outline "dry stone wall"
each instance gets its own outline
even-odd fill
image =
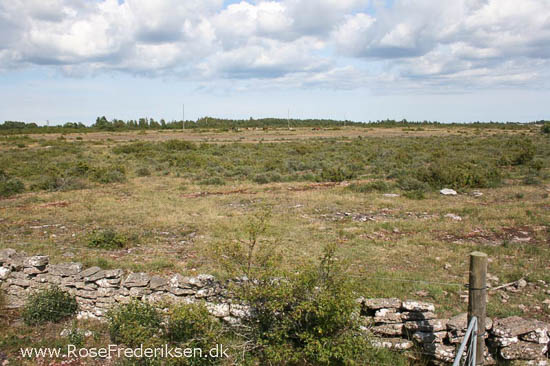
[[[8,307],[21,307],[29,294],[41,288],[56,285],[74,295],[80,306],[79,318],[91,318],[102,319],[111,307],[137,299],[154,303],[189,303],[204,301],[212,315],[231,324],[237,323],[249,313],[249,309],[230,297],[224,285],[210,275],[187,277],[177,274],[167,278],[141,273],[125,273],[119,269],[104,270],[98,267],[83,268],[81,263],[50,264],[48,256],[26,256],[11,249],[1,249],[0,254],[0,287],[6,292]],[[361,328],[375,346],[403,351],[415,349],[430,357],[435,364],[447,364],[452,362],[466,332],[467,324],[467,314],[459,314],[449,319],[438,317],[434,304],[393,298],[377,299],[358,298]],[[487,319],[485,336],[488,350],[485,356],[487,365],[496,363],[495,358],[506,360],[523,360],[526,365],[549,366],[550,325],[539,321],[517,317],[500,319]]]

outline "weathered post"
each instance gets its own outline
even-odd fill
[[[468,324],[473,316],[477,317],[478,330],[476,334],[476,365],[484,365],[484,356],[485,346],[484,337],[486,329],[486,311],[487,289],[486,284],[487,266],[488,258],[486,254],[481,252],[471,252],[470,257],[469,286],[468,319]]]

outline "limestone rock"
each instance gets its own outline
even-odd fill
[[[500,337],[508,338],[528,333],[536,329],[538,325],[539,321],[524,319],[517,316],[507,317],[509,318],[498,319],[494,321],[492,332],[497,336]]]
[[[540,358],[543,354],[547,352],[548,348],[548,344],[538,344],[530,342],[520,341],[507,347],[501,348],[500,353],[501,357],[506,360],[534,360]]]
[[[452,363],[456,355],[456,351],[454,346],[450,346],[444,345],[437,343],[424,343],[423,346],[425,352],[433,356],[436,360],[446,362]]]
[[[412,337],[416,342],[420,344],[429,343],[442,343],[445,338],[447,334],[445,331],[432,333],[433,332],[422,332],[418,331],[420,332],[415,332]]]
[[[96,281],[96,283],[99,287],[106,288],[117,288],[119,287],[121,282],[121,278],[120,277],[118,278],[114,278],[108,279],[110,278],[104,278]]]
[[[457,192],[455,190],[446,188],[441,190],[440,189],[440,194],[447,196],[456,196],[457,194]]]
[[[532,342],[540,344],[548,344],[550,341],[550,324],[538,321],[534,321],[533,324],[534,328],[531,332],[521,335],[520,339],[524,341]]]
[[[373,347],[380,348],[392,349],[397,350],[407,350],[413,347],[415,345],[410,341],[405,339],[399,338],[372,338],[370,341]]]
[[[168,280],[162,277],[158,276],[152,276],[150,282],[149,287],[153,290],[162,290],[166,289],[168,284]]]
[[[401,313],[401,317],[403,321],[407,321],[426,320],[435,319],[436,317],[435,313],[431,312],[416,312],[412,311],[414,312],[403,312]]]
[[[206,303],[206,306],[209,312],[214,316],[218,318],[222,318],[227,317],[230,315],[230,305],[228,304],[222,304]]]
[[[6,267],[0,267],[0,281],[5,281],[9,276],[12,270]]]
[[[404,327],[403,323],[398,323],[396,324],[385,324],[373,327],[371,330],[374,334],[382,336],[399,336],[403,334],[403,327]]]
[[[30,256],[32,257],[27,257],[23,262],[23,266],[26,267],[41,267],[46,266],[49,262],[49,257],[47,256]]]
[[[15,250],[10,248],[5,248],[7,249],[0,249],[0,265],[5,264],[3,263],[8,263],[11,258],[16,255],[16,251]]]
[[[82,271],[79,275],[80,278],[88,278],[102,270],[98,267],[97,266],[93,266]],[[89,282],[89,279],[88,280]]]
[[[191,282],[192,282],[190,277],[185,277],[180,274],[177,274],[172,277],[171,277],[169,281],[170,287],[179,288],[191,288]]]
[[[440,332],[446,330],[448,319],[431,319],[429,320],[412,321],[404,323],[405,329],[411,332],[418,332],[416,331],[425,332]]]
[[[402,309],[407,311],[422,312],[431,312],[435,311],[435,307],[434,304],[425,302],[406,300],[408,301],[403,301],[401,307]]]
[[[374,299],[365,299],[364,304],[365,307],[369,310],[377,310],[385,308],[392,308],[397,309],[401,307],[401,300],[400,300],[396,298],[376,298]]]
[[[396,311],[398,310],[394,309],[391,309],[383,308],[385,309],[380,309],[375,312],[374,318],[374,322],[377,323],[401,323],[402,321],[402,314]]]
[[[123,281],[122,285],[127,288],[138,287],[144,287],[148,285],[150,280],[150,278],[148,274],[144,273],[132,273],[128,275],[128,277]]]
[[[182,288],[170,286],[168,289],[168,291],[174,295],[178,296],[182,296],[195,295],[196,291],[192,289],[188,288]]]
[[[63,264],[49,265],[48,270],[49,274],[57,276],[65,277],[74,276],[82,271],[82,263],[64,263]]]

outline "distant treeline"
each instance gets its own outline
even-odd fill
[[[395,127],[410,128],[459,126],[464,127],[510,129],[521,129],[526,127],[530,124],[544,124],[548,122],[543,120],[528,123],[508,122],[443,123],[435,121],[412,121],[402,120],[398,121],[389,119],[365,122],[347,121],[324,119],[289,119],[273,118],[233,120],[209,117],[205,117],[194,121],[185,121],[185,129],[216,129],[227,130],[245,128],[261,128],[265,129],[274,128],[302,127],[319,128],[331,128],[349,126],[368,128],[369,127],[385,127],[390,128]],[[59,133],[103,131],[148,130],[178,130],[183,128],[182,121],[166,121],[162,118],[158,121],[152,118],[141,118],[137,120],[130,120],[126,121],[117,119],[108,120],[105,116],[98,117],[93,125],[87,126],[80,122],[68,122],[62,125],[50,126],[41,126],[33,122],[29,123],[14,121],[6,121],[0,125],[0,133],[6,134],[11,133]]]

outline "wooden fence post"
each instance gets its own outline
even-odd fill
[[[487,290],[486,284],[487,266],[488,259],[487,254],[480,252],[471,252],[470,257],[469,286],[468,319],[468,324],[473,316],[477,317],[478,325],[478,329],[476,337],[477,344],[476,365],[483,365],[484,363],[485,342],[484,337],[486,329],[486,312]]]

